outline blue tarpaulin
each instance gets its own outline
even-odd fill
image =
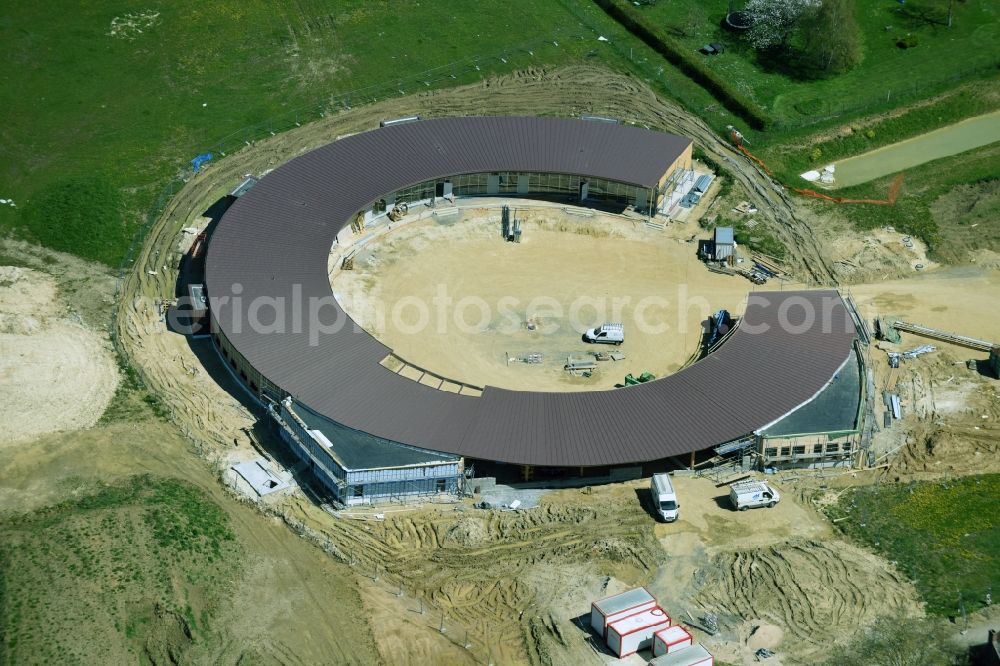
[[[213,155],[210,153],[204,153],[195,157],[191,162],[193,169],[195,173],[199,172],[202,164],[212,159]]]

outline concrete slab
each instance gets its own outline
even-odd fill
[[[284,478],[274,471],[266,460],[262,459],[255,460],[232,465],[231,469],[246,481],[259,497],[286,489],[291,486],[289,478]]]

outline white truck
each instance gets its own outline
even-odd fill
[[[584,341],[591,343],[600,343],[620,345],[624,342],[624,329],[622,323],[605,323],[600,326],[589,329],[584,333]]]
[[[652,475],[650,491],[658,515],[666,522],[672,522],[678,519],[679,513],[679,505],[676,494],[668,474],[662,473]]]
[[[770,508],[780,501],[780,495],[778,491],[763,481],[746,481],[736,483],[730,486],[730,500],[734,509],[742,511],[752,508],[765,506]]]

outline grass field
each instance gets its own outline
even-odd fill
[[[838,503],[828,511],[833,518],[847,517],[837,524],[846,534],[870,546],[894,562],[914,580],[931,614],[947,616],[960,615],[960,605],[970,613],[984,606],[987,594],[1000,591],[1000,522],[995,510],[996,497],[1000,496],[1000,475],[981,475],[940,482],[916,482],[906,485],[886,485],[853,489],[843,494]]]
[[[140,476],[54,506],[0,521],[0,627],[0,663],[95,663],[142,662],[142,658],[170,653],[178,655],[208,629],[215,608],[238,567],[240,553],[226,514],[198,489],[178,480]]]
[[[772,114],[779,130],[810,124],[829,116],[873,111],[897,101],[906,101],[927,97],[953,86],[963,78],[978,78],[996,71],[997,53],[994,46],[1000,38],[1000,5],[990,0],[971,0],[955,3],[954,25],[947,29],[947,3],[934,0],[910,0],[904,4],[891,0],[858,1],[856,14],[862,37],[864,60],[857,68],[843,75],[821,80],[802,79],[800,63],[762,60],[746,42],[720,26],[729,5],[725,0],[676,0],[648,5],[643,9],[654,21],[694,50],[709,42],[722,42],[727,49],[724,55],[706,58],[706,63],[737,82],[741,89]],[[916,48],[900,49],[895,42],[910,32],[919,39]]]
[[[49,5],[16,0],[0,8],[0,57],[6,64],[0,96],[7,120],[0,134],[0,198],[13,199],[18,207],[0,206],[0,230],[116,267],[142,219],[168,182],[191,171],[187,162],[200,153],[234,149],[249,140],[317,118],[320,112],[439,87],[471,82],[496,72],[574,62],[602,63],[647,80],[661,94],[677,99],[720,131],[735,120],[711,95],[630,34],[589,0],[532,1],[513,5],[495,0],[442,3],[303,0],[294,4],[181,0],[152,10],[140,3],[87,3],[67,12]],[[984,0],[956,3],[955,27],[945,30],[924,0],[902,6],[894,2],[860,3],[867,59],[854,73],[819,82],[803,81],[761,66],[755,55],[716,28],[727,3],[680,0],[643,9],[696,49],[704,42],[723,38],[730,51],[709,63],[736,79],[783,123],[797,125],[848,108],[879,111],[886,88],[892,90],[890,104],[956,85],[956,77],[994,61],[1000,7]],[[954,115],[971,115],[973,106],[955,103],[945,114],[919,116],[907,131],[920,131],[943,123]],[[756,145],[765,151],[801,138],[823,124],[790,132],[773,132]],[[920,45],[904,52],[893,45],[894,35],[903,29],[919,35]],[[836,150],[883,145],[896,135],[886,130],[865,141],[835,146]]]
[[[859,229],[872,229],[892,225],[899,231],[917,236],[929,244],[931,258],[947,263],[962,263],[968,261],[968,252],[981,249],[1000,250],[1000,232],[991,214],[998,206],[997,184],[999,180],[996,166],[1000,157],[1000,142],[979,149],[927,163],[906,172],[903,188],[897,202],[891,206],[852,206],[848,212],[851,220]],[[838,195],[857,198],[884,197],[893,177],[889,176],[861,185],[837,190]]]
[[[903,111],[884,116],[871,121],[854,123],[849,129],[833,134],[829,133],[801,141],[791,141],[783,144],[755,146],[754,150],[783,181],[790,183],[805,183],[798,178],[800,174],[821,164],[833,162],[848,156],[857,155],[922,134],[932,127],[948,126],[966,118],[992,112],[1000,106],[1000,83],[967,84],[934,100]]]
[[[133,234],[136,221],[183,162],[210,148],[219,138],[283,114],[294,123],[296,107],[315,112],[336,94],[379,85],[346,99],[351,105],[389,94],[413,93],[435,86],[467,82],[487,74],[535,64],[556,64],[581,58],[596,45],[569,38],[581,27],[558,3],[534,2],[516,7],[493,0],[471,3],[304,1],[291,4],[179,0],[150,11],[142,3],[88,3],[63,11],[49,4],[18,0],[0,7],[0,61],[6,63],[0,98],[7,119],[0,135],[0,198],[14,198],[18,209],[0,205],[0,229],[21,228],[29,239],[115,266]],[[315,118],[303,110],[302,122]]]

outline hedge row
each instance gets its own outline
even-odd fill
[[[710,92],[731,111],[744,119],[753,129],[764,130],[772,123],[772,118],[754,102],[746,97],[725,79],[704,64],[697,53],[674,39],[655,26],[627,0],[594,0],[601,8],[630,32],[659,53],[676,66],[686,75],[704,87]]]

